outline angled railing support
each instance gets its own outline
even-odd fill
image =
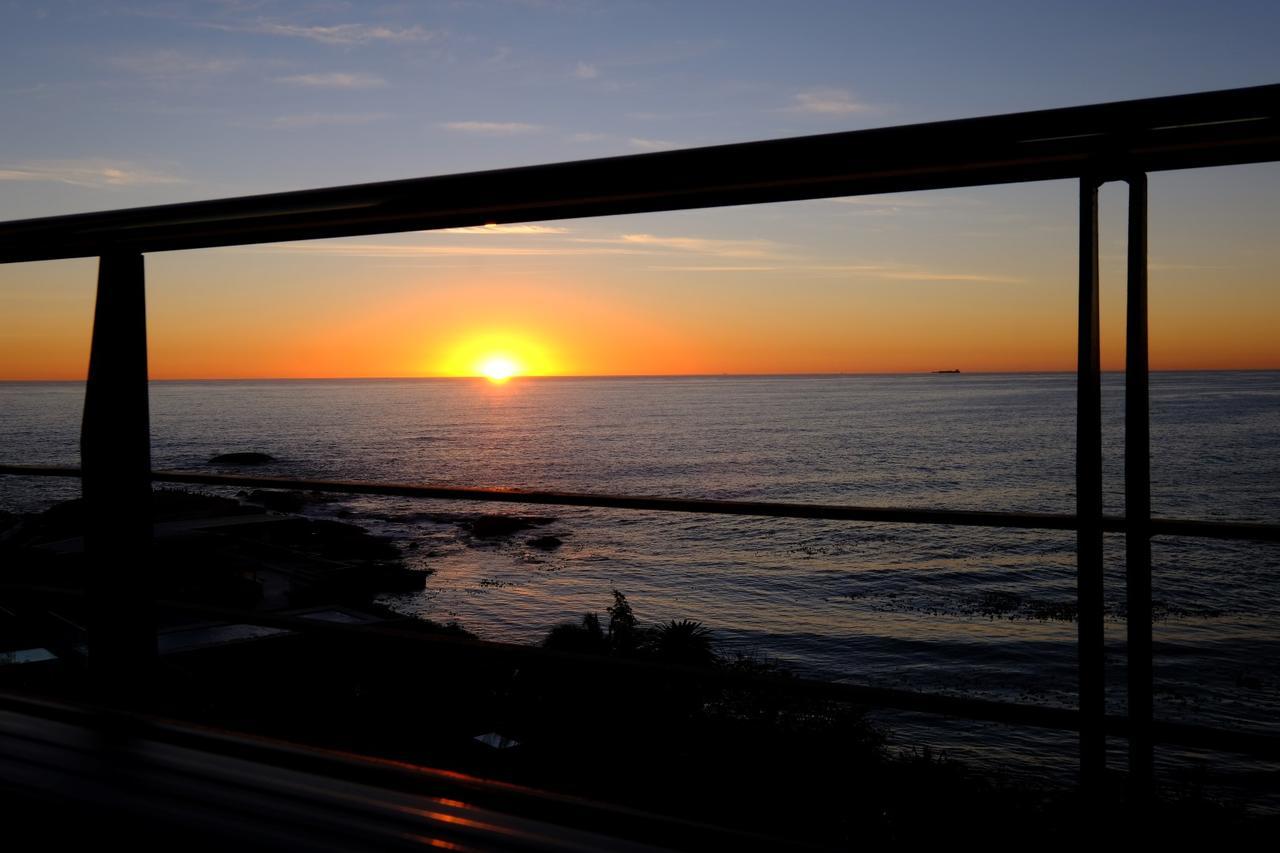
[[[151,554],[151,486],[145,290],[143,256],[134,252],[101,256],[81,438],[82,484],[85,507],[85,546],[88,574],[88,655],[96,686],[110,698],[136,699],[157,649]]]

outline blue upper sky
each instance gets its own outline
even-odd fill
[[[1280,82],[1280,0],[1264,2],[803,2],[661,2],[657,0],[461,0],[425,2],[110,0],[72,2],[0,0],[0,220],[409,177],[1066,106]],[[154,376],[416,375],[459,372],[459,354],[496,336],[556,351],[554,370],[591,373],[1069,369],[1075,358],[1076,186],[1059,182],[592,219],[493,230],[475,229],[150,255],[148,305]],[[1152,363],[1158,367],[1277,367],[1280,164],[1153,174],[1151,184]],[[83,376],[93,298],[91,261],[0,266],[0,378]],[[1103,364],[1123,365],[1124,187],[1102,191]]]
[[[524,0],[421,3],[265,2],[17,2],[0,4],[0,218],[431,174],[1280,82],[1280,2],[1128,2],[645,2],[641,0]]]

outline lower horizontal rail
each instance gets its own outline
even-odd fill
[[[448,500],[575,506],[651,511],[826,520],[1052,530],[1075,530],[1079,524],[1074,514],[995,512],[961,510],[857,506],[620,495],[420,484],[401,484],[194,473],[171,471],[152,471],[153,482],[234,487],[264,488]],[[1170,519],[1151,519],[1149,528],[1152,535],[1280,542],[1280,525],[1255,523]],[[29,476],[80,477],[80,468],[55,466],[0,465],[0,474]],[[1105,516],[1101,527],[1108,532],[1124,532],[1127,523],[1123,517]]]

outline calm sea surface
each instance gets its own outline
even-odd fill
[[[472,380],[153,382],[153,461],[157,468],[202,470],[216,453],[258,449],[283,460],[260,471],[285,476],[519,487],[652,495],[1068,513],[1074,511],[1074,376],[1050,374],[580,379],[523,379],[499,386]],[[424,592],[383,599],[401,612],[460,623],[486,638],[536,643],[553,624],[606,608],[613,588],[624,592],[641,620],[698,619],[712,628],[724,648],[766,654],[812,675],[869,684],[1071,707],[1075,692],[1074,535],[1067,533],[823,522],[353,498],[310,508],[312,515],[343,516],[405,544],[409,563],[435,570]],[[1178,538],[1154,543],[1157,715],[1166,719],[1273,732],[1280,717],[1280,547]],[[1156,515],[1280,523],[1280,372],[1154,374],[1152,381],[1153,508]],[[0,383],[0,460],[75,465],[83,386],[69,383]],[[975,760],[1043,767],[1046,755],[1070,773],[1072,738],[981,726],[956,726],[929,736],[912,718],[897,716],[895,727]],[[1108,537],[1108,629],[1112,708],[1123,712],[1123,541]],[[1107,510],[1123,513],[1122,376],[1104,379]],[[551,524],[500,542],[474,542],[457,524],[458,515],[485,511],[555,516]],[[0,509],[31,511],[77,493],[76,483],[0,477]],[[525,543],[548,532],[565,541],[549,554]],[[1229,772],[1255,782],[1265,767],[1231,762]],[[1165,749],[1169,765],[1184,767],[1196,756]]]

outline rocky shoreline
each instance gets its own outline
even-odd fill
[[[383,623],[379,630],[277,631],[256,639],[167,656],[158,672],[154,712],[244,731],[478,774],[825,845],[950,839],[955,828],[977,821],[1015,835],[1047,830],[1070,836],[1078,810],[1073,794],[1007,785],[926,748],[897,753],[886,748],[884,734],[852,703],[787,691],[789,672],[766,661],[720,655],[708,628],[692,621],[642,622],[620,591],[605,612],[551,628],[538,657],[500,644],[470,643],[463,628],[406,618],[371,603],[374,595],[409,579],[420,589],[430,573],[408,569],[396,544],[350,523],[295,514],[324,495],[263,491],[227,498],[176,490],[154,492],[156,596],[287,615],[309,606],[320,621],[362,616]],[[0,516],[1,581],[84,588],[83,503],[69,500],[38,514]],[[552,520],[544,516],[436,514],[478,545],[517,538],[532,547]],[[1192,793],[1160,807],[1172,838],[1180,826],[1232,828],[1245,817]],[[58,695],[79,695],[75,680],[36,677],[37,668],[24,664],[0,669],[33,673],[26,681]],[[735,677],[761,678],[778,686],[748,687]],[[406,632],[449,635],[414,642]]]

